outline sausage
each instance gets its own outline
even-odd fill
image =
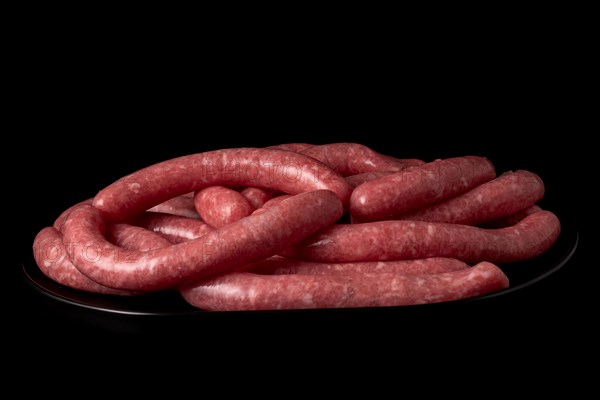
[[[264,203],[274,197],[274,193],[271,191],[259,188],[251,187],[246,187],[239,191],[250,203],[255,209],[262,207]]]
[[[135,295],[140,293],[115,289],[98,284],[81,273],[72,263],[67,255],[67,251],[63,242],[63,238],[59,231],[53,227],[46,227],[39,232],[36,236],[33,243],[33,252],[36,263],[44,275],[60,284],[74,289],[103,294],[118,295]]]
[[[446,273],[427,275],[407,275],[395,273],[308,275],[262,275],[245,272],[230,273],[184,286],[180,290],[184,299],[193,306],[206,310],[218,311],[292,309],[401,306],[458,300],[482,295],[507,288],[509,284],[508,279],[501,269],[488,262],[482,262],[471,268]]]
[[[161,235],[141,227],[131,225],[122,223],[108,225],[106,233],[107,240],[119,247],[129,250],[147,251],[170,246],[171,242]]]
[[[287,250],[282,254],[288,257],[324,262],[342,262],[394,260],[434,257],[448,257],[474,263],[486,260],[497,263],[504,263],[534,258],[542,254],[554,244],[560,233],[560,222],[554,214],[548,211],[542,211],[528,216],[514,226],[501,229],[485,229],[466,225],[412,221],[383,221],[359,224],[335,225],[323,230],[304,241],[299,245]]]
[[[194,198],[186,195],[181,195],[168,200],[157,205],[149,209],[148,211],[153,212],[158,212],[182,216],[185,217],[199,219],[200,217],[194,206]]]
[[[149,166],[120,179],[100,191],[94,198],[93,205],[100,210],[108,221],[117,222],[123,221],[171,198],[191,191],[214,185],[263,187],[293,194],[322,189],[332,190],[346,207],[352,189],[345,179],[317,160],[301,154],[282,150],[254,148],[235,148],[205,152],[172,159]]]
[[[92,206],[82,206],[72,211],[64,225],[64,238],[66,242],[80,244],[68,248],[69,257],[78,270],[93,280],[103,285],[120,289],[150,291],[173,288],[189,281],[233,270],[246,264],[272,256],[336,221],[343,214],[343,206],[336,194],[327,190],[318,190],[297,195],[261,214],[252,215],[191,241],[146,252],[129,252],[124,259],[116,252],[119,248],[106,240],[103,235],[105,221],[100,211]]]
[[[457,259],[436,257],[410,260],[365,262],[343,263],[325,263],[283,258],[284,257],[271,257],[271,258],[250,264],[241,269],[245,272],[249,272],[274,275],[289,274],[308,274],[312,275],[333,274],[338,273],[342,274],[351,273],[399,273],[411,275],[417,275],[432,274],[448,272],[469,268],[467,264]]]
[[[210,232],[215,230],[203,221],[195,219],[169,214],[150,212],[146,212],[132,219],[130,223],[160,234],[166,238],[172,243],[180,243],[199,238]]]
[[[496,177],[495,169],[492,163],[485,158],[473,156],[467,156],[434,161],[423,165],[409,168],[403,171],[364,183],[356,188],[353,192],[350,201],[350,212],[354,219],[364,222],[381,220],[446,199],[464,192]]]
[[[408,167],[418,165],[424,164],[424,161],[413,159],[399,159],[381,154],[361,144],[355,143],[333,143],[323,145],[313,146],[301,151],[301,153],[314,158],[324,163],[332,169],[343,176],[347,176],[370,172],[387,171],[400,171]]]
[[[255,209],[249,201],[240,193],[232,189],[221,186],[212,186],[201,190],[197,191],[193,199],[195,208],[202,219],[209,225],[215,228],[219,228],[243,218],[251,214]]]
[[[478,225],[485,222],[508,216],[535,204],[544,197],[544,184],[539,176],[529,171],[520,170],[513,172],[507,172],[495,179],[482,184],[467,192],[436,204],[400,215],[396,219],[452,223],[470,225]]]

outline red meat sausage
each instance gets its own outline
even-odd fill
[[[396,219],[452,223],[470,225],[476,225],[513,214],[536,203],[544,197],[544,185],[539,176],[529,171],[520,170],[515,172],[508,172],[493,180],[482,184],[467,192],[436,204],[400,215]]]
[[[493,164],[485,158],[473,156],[462,157],[440,160],[409,168],[403,171],[364,183],[359,186],[353,191],[350,202],[350,213],[355,219],[363,222],[381,220],[455,196],[494,178],[496,173]]]
[[[324,163],[332,169],[343,176],[347,176],[370,172],[383,171],[400,171],[408,167],[418,165],[424,164],[424,161],[413,159],[399,159],[381,154],[361,144],[353,143],[333,143],[323,145],[313,146],[301,151],[301,153],[314,158]]]
[[[129,252],[125,258],[119,256],[119,248],[106,240],[103,235],[105,222],[99,210],[91,206],[82,206],[72,211],[64,225],[64,241],[80,245],[68,247],[70,259],[79,271],[100,284],[121,289],[151,291],[172,288],[188,281],[233,270],[246,264],[272,256],[305,238],[309,235],[335,222],[343,214],[343,207],[335,193],[327,190],[318,190],[297,195],[259,215],[252,215],[191,241],[147,252]]]
[[[500,229],[485,229],[466,225],[412,221],[385,221],[346,225],[334,225],[310,237],[299,245],[284,252],[285,256],[324,262],[342,262],[392,260],[432,257],[448,257],[474,263],[484,261],[503,263],[529,259],[541,255],[554,244],[560,233],[560,222],[554,214],[548,211],[542,211],[528,216],[514,226]]]
[[[283,150],[251,148],[235,148],[212,151],[175,158],[149,166],[120,179],[99,192],[94,199],[93,205],[100,210],[107,220],[115,222],[123,221],[171,198],[192,191],[215,185],[263,187],[293,194],[322,189],[332,190],[346,206],[352,189],[345,179],[320,162],[308,156]]]
[[[72,263],[68,257],[66,248],[64,244],[62,235],[53,227],[46,227],[39,232],[34,239],[33,248],[34,257],[37,265],[44,274],[51,279],[65,286],[76,289],[95,293],[117,295],[134,295],[138,293],[110,288],[99,284],[81,273]]]
[[[241,219],[251,214],[255,209],[249,201],[240,193],[232,189],[221,186],[213,186],[197,191],[194,197],[194,205],[196,210],[202,219],[209,225],[215,228],[219,228]]]
[[[283,258],[284,257],[271,257],[271,258],[250,264],[241,269],[245,272],[251,272],[255,273],[276,275],[287,274],[307,274],[312,275],[358,273],[399,273],[411,275],[417,275],[432,274],[448,272],[469,268],[467,264],[457,259],[436,257],[410,260],[341,263],[325,263]]]
[[[135,217],[132,221],[133,224],[147,229],[160,234],[168,239],[171,243],[180,243],[199,238],[210,232],[215,231],[213,228],[201,220],[168,214],[152,212],[147,212]]]
[[[181,287],[181,293],[185,300],[194,306],[205,310],[218,311],[287,309],[332,308],[399,306],[450,301],[468,298],[494,292],[508,287],[508,279],[501,269],[488,262],[482,262],[471,268],[446,273],[427,275],[407,275],[395,273],[310,275],[262,275],[244,272],[227,274]]]

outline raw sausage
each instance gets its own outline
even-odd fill
[[[496,173],[493,164],[485,158],[472,156],[468,156],[434,161],[420,166],[412,167],[400,172],[364,183],[359,186],[353,191],[350,201],[350,213],[355,219],[363,222],[381,220],[455,196],[494,178]]]
[[[529,171],[520,170],[513,172],[508,172],[495,179],[482,184],[467,192],[444,201],[413,211],[400,215],[396,219],[452,223],[470,225],[474,225],[508,216],[534,204],[544,197],[544,185],[539,176]]]
[[[516,224],[522,220],[526,217],[532,214],[542,211],[542,208],[536,205],[534,205],[522,210],[508,216],[492,221],[482,224],[487,228],[502,228],[512,226]]]
[[[98,284],[84,275],[73,265],[68,256],[66,248],[63,242],[63,238],[59,231],[53,227],[46,227],[39,232],[36,236],[33,243],[34,257],[37,265],[44,274],[51,279],[65,286],[76,289],[95,293],[117,295],[134,295],[140,293],[115,289]]]
[[[99,210],[91,206],[82,206],[72,211],[64,225],[64,238],[66,242],[80,244],[68,248],[69,256],[76,268],[91,279],[106,286],[123,289],[148,291],[173,288],[187,281],[233,270],[248,263],[253,262],[272,256],[336,221],[343,214],[343,207],[336,194],[327,190],[318,190],[297,195],[261,214],[250,216],[191,241],[147,252],[129,252],[126,258],[119,257],[118,248],[103,237],[105,222]]]
[[[211,186],[197,191],[193,199],[195,208],[202,219],[209,225],[215,228],[219,228],[243,218],[251,214],[255,209],[249,201],[239,192],[229,188],[221,186]]]
[[[292,194],[322,189],[332,190],[346,206],[352,189],[345,179],[320,162],[310,157],[289,151],[257,148],[235,148],[212,151],[175,158],[146,167],[118,180],[102,190],[94,198],[93,205],[100,210],[108,221],[118,222],[123,221],[171,198],[191,191],[214,185],[264,187]]]
[[[458,300],[477,296],[507,288],[509,284],[508,279],[501,269],[488,262],[482,262],[471,268],[446,273],[427,275],[407,275],[395,273],[308,275],[262,275],[244,272],[226,274],[182,287],[181,293],[185,300],[194,306],[202,309],[216,311],[291,309],[401,306]]]
[[[560,233],[560,224],[558,218],[550,211],[542,211],[528,216],[514,226],[500,229],[485,229],[466,225],[412,221],[384,221],[360,224],[334,225],[310,237],[299,245],[287,250],[282,254],[289,257],[324,262],[347,262],[409,259],[431,257],[448,257],[474,263],[482,261],[501,263],[530,259],[542,254],[554,244]]]

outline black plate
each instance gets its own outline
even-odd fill
[[[189,316],[207,314],[207,312],[196,308],[185,302],[178,292],[174,291],[159,292],[136,297],[125,297],[93,294],[72,289],[61,285],[43,275],[30,254],[28,259],[22,264],[23,275],[30,284],[41,293],[55,300],[76,306],[103,312],[132,315],[177,316]],[[576,250],[579,242],[579,235],[572,222],[560,215],[562,230],[560,237],[551,249],[537,259],[514,263],[500,266],[509,278],[511,286],[504,290],[481,296],[452,302],[457,304],[468,302],[479,301],[500,296],[504,296],[523,289],[546,278],[565,266]],[[396,307],[386,307],[392,309],[436,306],[434,304]],[[284,313],[289,311],[267,311],[271,313]]]

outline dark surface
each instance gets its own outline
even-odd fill
[[[87,70],[43,76],[36,91],[34,112],[25,124],[41,133],[41,140],[24,138],[18,156],[29,169],[21,171],[18,206],[14,213],[19,220],[15,260],[6,265],[12,288],[7,306],[11,318],[5,329],[19,346],[63,354],[75,338],[93,346],[102,343],[137,343],[147,338],[154,348],[177,349],[209,344],[217,347],[256,348],[273,343],[284,352],[316,342],[335,349],[347,348],[341,342],[355,343],[351,351],[377,352],[413,346],[442,347],[440,343],[454,343],[453,348],[463,348],[476,338],[489,338],[489,343],[503,343],[504,354],[494,353],[495,359],[526,349],[539,350],[542,343],[559,341],[557,332],[564,328],[582,337],[586,335],[589,318],[581,317],[590,297],[581,278],[588,276],[582,254],[586,244],[579,201],[582,165],[578,154],[584,146],[579,140],[578,113],[561,83],[549,86],[554,71],[534,62],[515,70],[507,65],[490,68],[491,59],[476,64],[458,64],[441,70],[432,63],[414,63],[402,74],[377,68],[359,76],[338,67],[309,74],[301,65],[290,75],[269,75],[270,86],[253,74],[226,74],[228,79],[189,81],[176,74],[150,85],[152,75],[140,70],[90,75]],[[570,229],[581,233],[580,248],[564,268],[524,290],[483,301],[401,310],[342,310],[338,312],[243,313],[215,314],[201,318],[166,316],[151,320],[137,316],[117,316],[58,302],[29,287],[21,273],[22,262],[29,259],[34,235],[71,204],[89,197],[121,176],[153,163],[177,156],[225,147],[262,146],[295,141],[312,143],[359,142],[385,154],[426,159],[478,154],[492,159],[499,173],[511,169],[528,169],[539,174],[546,184],[546,198],[541,205],[570,220]]]

